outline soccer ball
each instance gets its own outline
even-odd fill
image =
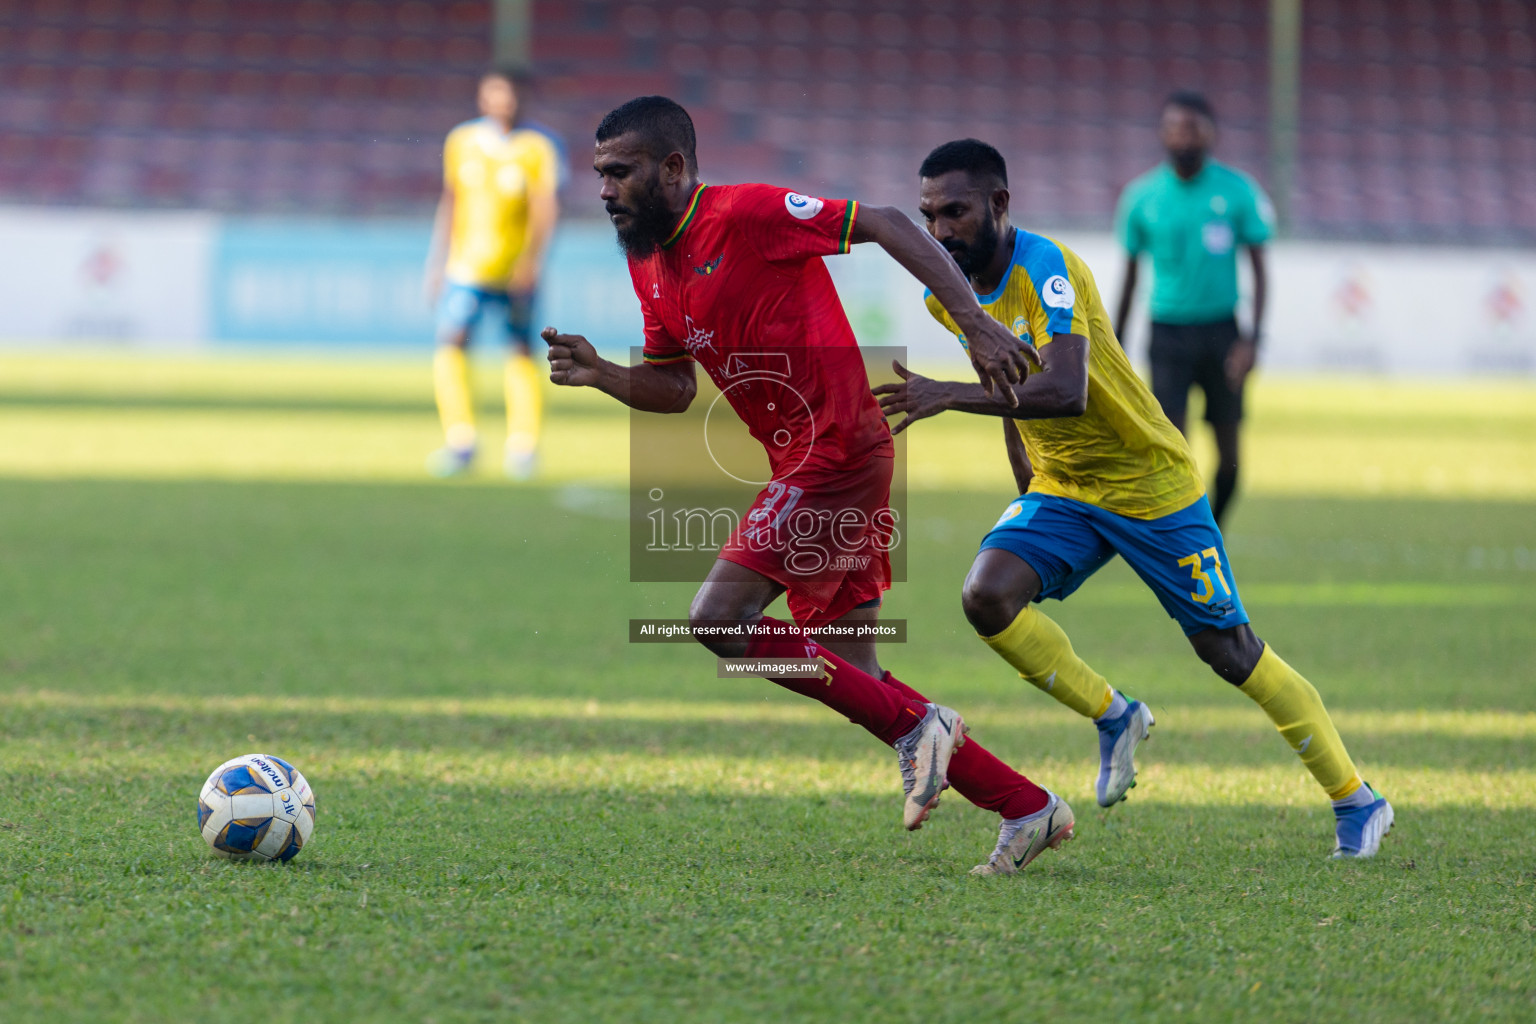
[[[290,763],[278,757],[256,753],[234,758],[218,766],[203,785],[198,802],[198,823],[203,837],[216,855],[236,860],[290,861],[311,837],[314,828],[315,798],[306,780]]]

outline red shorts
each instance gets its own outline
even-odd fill
[[[762,491],[722,549],[719,558],[744,566],[786,587],[789,610],[798,625],[813,626],[835,621],[857,606],[878,598],[891,584],[889,547],[896,523],[888,504],[894,459],[888,454],[871,456],[858,465],[842,469],[804,468],[782,482],[774,480]]]

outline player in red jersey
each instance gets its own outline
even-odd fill
[[[947,253],[898,210],[820,199],[764,185],[704,186],[698,179],[693,123],[682,107],[664,97],[641,97],[613,110],[597,128],[594,166],[644,313],[645,342],[643,363],[628,367],[602,359],[585,338],[545,329],[554,384],[595,387],[637,410],[665,413],[685,410],[696,395],[695,365],[703,367],[768,454],[773,477],[721,550],[689,613],[701,643],[721,657],[821,659],[822,678],[771,677],[777,684],[824,703],[897,749],[903,776],[906,828],[920,828],[946,784],[1003,818],[997,849],[976,873],[1009,875],[1073,835],[1071,808],[966,738],[962,716],[927,699],[879,667],[873,642],[785,636],[786,626],[762,614],[784,592],[799,625],[874,623],[891,574],[886,549],[893,447],[850,326],[821,257],[846,252],[852,244],[875,241],[927,286],[966,329],[973,361],[988,388],[1021,380],[1033,354],[986,314]],[[779,633],[750,639],[700,635],[718,624],[754,624]],[[744,387],[741,368],[769,358],[785,368],[779,380],[756,376]],[[851,556],[805,563],[804,552],[818,546]]]

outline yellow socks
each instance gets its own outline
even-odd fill
[[[530,454],[537,449],[542,421],[542,398],[539,369],[528,354],[516,353],[509,357],[505,371],[505,384],[508,428],[507,446],[509,453]]]
[[[444,345],[437,348],[434,358],[434,383],[437,404],[448,447],[457,450],[473,449],[477,438],[474,422],[473,401],[466,355],[463,349],[450,345]]]
[[[508,472],[522,477],[531,472],[531,460],[538,446],[542,416],[542,399],[539,369],[529,355],[519,353],[509,357],[505,370],[508,433],[507,438]],[[474,413],[474,401],[467,354],[461,347],[446,345],[438,347],[434,357],[434,380],[436,400],[448,448],[457,453],[472,453],[477,441]]]
[[[1358,791],[1363,783],[1316,689],[1267,645],[1249,678],[1239,689],[1261,707],[1333,801],[1343,799]],[[1084,717],[1096,718],[1111,706],[1115,693],[1105,680],[1076,655],[1068,638],[1056,623],[1032,606],[1026,606],[1002,633],[982,639],[1026,679]]]
[[[477,438],[468,361],[464,350],[454,346],[440,346],[434,357],[434,378],[437,405],[449,448],[460,449],[473,447]],[[542,420],[542,398],[539,369],[529,355],[515,354],[508,359],[505,372],[509,450],[531,454],[537,448]]]
[[[1077,656],[1068,638],[1056,623],[1030,605],[1026,606],[1002,633],[982,639],[1026,679],[1068,707],[1089,718],[1096,718],[1108,709],[1113,700],[1114,692],[1104,679]]]
[[[1239,687],[1240,691],[1258,703],[1305,765],[1333,800],[1343,799],[1358,790],[1363,783],[1315,688],[1266,645],[1261,657],[1247,680]]]

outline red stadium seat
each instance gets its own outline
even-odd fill
[[[596,119],[625,97],[656,92],[676,96],[693,111],[710,180],[776,179],[782,174],[909,203],[914,165],[932,144],[966,133],[990,138],[1017,160],[1015,191],[1037,221],[1107,226],[1118,188],[1160,157],[1155,135],[1156,105],[1174,87],[1205,88],[1222,118],[1224,158],[1262,175],[1268,155],[1268,3],[1264,0],[1099,0],[1048,14],[1037,6],[960,0],[941,11],[912,0],[789,5],[765,0],[587,0],[532,0],[532,55],[541,72],[536,114],[574,144],[587,142]],[[477,0],[50,0],[0,4],[0,197],[32,202],[134,202],[294,209],[428,211],[435,196],[442,135],[474,114],[473,77],[491,58],[493,4]],[[1536,239],[1528,187],[1536,152],[1536,14],[1528,4],[1483,0],[1446,5],[1427,0],[1308,0],[1304,7],[1300,162],[1292,208],[1300,226],[1375,234],[1422,229],[1432,235]],[[154,146],[203,138],[194,166],[180,172],[156,162]],[[71,171],[51,139],[106,139]]]

